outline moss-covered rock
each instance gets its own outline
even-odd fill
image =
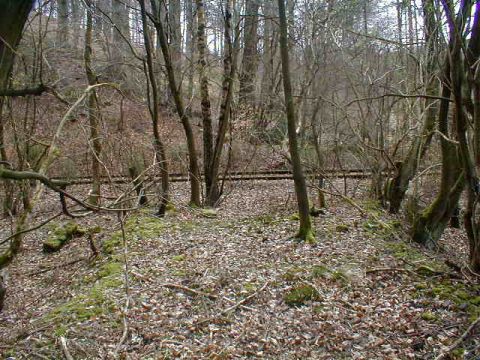
[[[320,294],[318,292],[313,286],[304,284],[305,285],[299,285],[295,287],[288,292],[284,295],[284,299],[285,303],[289,306],[300,306],[304,305],[308,301],[317,301],[321,300]]]
[[[78,224],[72,221],[70,221],[63,224],[56,226],[48,237],[43,243],[43,252],[50,253],[58,251],[69,241],[73,238],[78,236],[82,236],[85,234],[85,230],[81,228]]]

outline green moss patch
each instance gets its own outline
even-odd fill
[[[85,230],[81,228],[78,224],[72,221],[70,221],[63,224],[56,226],[48,237],[43,243],[43,253],[50,253],[58,251],[70,240],[75,237],[82,236],[85,234]]]
[[[186,258],[186,255],[182,254],[178,255],[176,255],[172,257],[172,260],[179,262],[183,262]]]
[[[426,321],[433,322],[437,321],[438,320],[438,316],[433,313],[429,311],[428,311],[421,314],[421,318]]]
[[[130,216],[124,224],[125,233],[128,240],[145,239],[153,239],[157,237],[162,233],[166,226],[164,220],[153,216],[144,211],[142,211]],[[116,248],[121,247],[123,240],[121,229],[112,233],[110,237],[104,240],[102,244],[102,250],[104,254],[109,255],[114,253]]]
[[[384,221],[375,216],[371,217],[364,222],[362,226],[364,230],[368,233],[372,235],[379,236],[382,238],[387,239],[391,238],[402,226],[401,222],[397,220],[390,220]]]
[[[468,286],[462,283],[456,283],[449,279],[443,279],[442,281],[431,283],[424,282],[416,284],[415,288],[416,288],[417,295],[425,296],[449,301],[460,309],[464,310],[473,319],[480,315],[480,285],[470,285]]]
[[[110,319],[112,314],[117,310],[117,306],[113,296],[108,296],[110,292],[122,287],[123,283],[122,277],[123,273],[123,265],[116,257],[111,257],[99,267],[95,277],[91,280],[95,283],[88,291],[84,285],[85,292],[80,293],[61,305],[53,309],[45,318],[48,323],[49,321],[59,324],[54,333],[64,334],[69,324],[74,322],[79,323],[107,315]]]
[[[321,300],[320,294],[318,292],[313,286],[309,285],[298,285],[289,291],[284,295],[284,299],[285,303],[289,306],[300,306],[305,305],[306,302],[311,301],[317,301]]]

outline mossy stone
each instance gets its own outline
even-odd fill
[[[43,253],[50,253],[58,251],[69,241],[73,238],[78,236],[82,236],[86,233],[84,229],[80,228],[78,224],[72,221],[70,221],[55,227],[53,231],[43,243]]]

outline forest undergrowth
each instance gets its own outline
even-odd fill
[[[217,210],[185,208],[188,196],[185,184],[175,184],[172,201],[174,206],[164,220],[152,216],[154,209],[148,207],[128,214],[123,222],[115,214],[100,214],[77,220],[84,229],[96,229],[73,239],[58,253],[43,254],[41,245],[53,228],[46,227],[28,234],[21,254],[8,269],[7,283],[9,291],[4,310],[0,315],[0,353],[18,359],[58,359],[68,355],[75,359],[113,358],[138,359],[226,359],[249,358],[286,359],[433,359],[463,333],[468,326],[480,313],[480,287],[451,263],[462,264],[467,253],[464,236],[459,230],[448,229],[437,252],[427,252],[405,240],[407,228],[402,219],[388,215],[372,201],[357,199],[365,214],[359,212],[340,198],[329,198],[328,207],[315,221],[317,244],[311,245],[292,241],[298,218],[292,184],[288,181],[239,182]],[[477,359],[480,354],[480,339],[471,335],[451,353],[451,358]],[[54,195],[37,210],[35,222],[47,217],[55,206]],[[90,235],[99,253],[93,258],[88,239]]]

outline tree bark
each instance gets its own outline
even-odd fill
[[[186,18],[187,23],[186,42],[186,47],[187,59],[189,62],[188,74],[187,97],[190,101],[193,97],[194,91],[195,59],[195,50],[197,38],[196,34],[197,30],[197,23],[195,15],[194,17],[193,4],[193,0],[185,0]],[[191,112],[191,107],[189,107],[189,115]]]
[[[206,37],[206,27],[205,10],[203,0],[196,0],[197,16],[197,42],[199,59],[198,60],[198,67],[200,86],[201,107],[203,130],[203,167],[207,197],[211,190],[213,179],[212,179],[210,170],[213,154],[213,133],[212,120],[211,103],[209,93],[206,52],[207,54]]]
[[[176,74],[181,70],[182,52],[182,43],[181,20],[181,4],[180,0],[169,0],[168,5],[168,38],[171,51],[170,50],[171,58]],[[181,83],[176,85],[181,86]]]
[[[91,171],[92,169],[92,185],[89,197],[89,202],[94,205],[98,205],[100,202],[101,190],[101,164],[100,159],[102,147],[100,136],[100,129],[99,125],[100,121],[100,113],[98,105],[97,95],[95,90],[92,90],[88,96],[88,113],[90,130],[89,143],[89,147],[91,148],[92,156]],[[91,0],[86,0],[87,8],[87,18],[85,36],[84,63],[88,84],[91,86],[97,84],[97,77],[92,67],[92,53],[93,31],[92,8]]]
[[[154,16],[154,25],[156,29],[159,43],[163,54],[169,87],[173,97],[178,115],[182,123],[185,132],[189,157],[189,174],[191,190],[190,203],[194,206],[201,206],[200,193],[200,173],[198,163],[195,139],[192,127],[187,113],[184,104],[181,91],[177,84],[175,72],[172,62],[169,45],[168,45],[160,10],[156,0],[151,0],[152,9]]]
[[[57,0],[57,29],[56,38],[58,47],[67,47],[69,38],[68,37],[68,0]]]
[[[1,0],[0,5],[0,39],[0,93],[6,93],[14,62],[15,55],[15,51],[20,41],[23,29],[33,4],[35,0]],[[9,181],[3,181],[6,197],[3,203],[3,210],[6,215],[10,215],[14,211],[13,204],[13,184]],[[3,96],[0,100],[0,160],[8,164],[8,157],[5,147],[3,111]]]
[[[287,29],[287,23],[285,7],[285,0],[278,0],[280,24],[280,46],[282,67],[284,91],[288,129],[289,148],[293,172],[293,176],[298,207],[300,220],[300,228],[296,238],[310,243],[315,242],[315,239],[309,212],[309,204],[308,195],[305,178],[303,172],[298,146],[296,131],[296,115],[293,98],[292,87],[290,80],[289,57],[289,49]]]
[[[158,88],[154,70],[152,43],[150,39],[145,6],[145,0],[139,0],[141,8],[141,14],[145,47],[147,55],[146,62],[147,73],[150,84],[152,96],[149,96],[149,108],[152,120],[153,133],[154,137],[154,146],[161,176],[162,191],[157,215],[161,217],[165,215],[169,199],[169,178],[168,165],[165,148],[160,136],[159,127],[159,113],[158,109],[159,103],[159,99]]]
[[[112,35],[112,62],[113,60],[112,74],[114,78],[122,81],[126,80],[127,73],[125,65],[127,55],[129,51],[128,45],[125,41],[125,38],[130,39],[129,13],[129,9],[126,5],[125,0],[112,0],[112,20],[115,25]]]
[[[466,1],[462,4],[464,9],[460,8],[461,13],[463,9],[464,15],[454,23],[450,20],[451,36],[456,39],[451,53],[452,69],[452,91],[454,96],[456,111],[456,127],[460,146],[462,162],[465,171],[467,194],[467,203],[464,216],[465,229],[469,240],[469,263],[472,270],[476,272],[480,272],[480,218],[478,214],[480,195],[480,184],[478,174],[478,152],[478,138],[478,133],[474,130],[478,129],[480,119],[479,106],[479,100],[478,66],[477,62],[480,55],[480,3],[476,4],[472,29],[469,42],[467,47],[463,26],[464,22],[459,20],[466,19],[472,12],[472,1]],[[470,143],[467,133],[469,129],[469,123],[466,106],[471,100],[473,103],[473,147]],[[467,49],[464,67],[462,60],[462,49]],[[448,16],[449,7],[443,6]],[[471,99],[472,89],[475,96]]]
[[[230,123],[231,106],[233,95],[233,91],[236,68],[236,62],[237,44],[232,44],[232,13],[234,4],[234,0],[225,0],[224,44],[224,63],[222,89],[222,97],[219,116],[218,127],[213,154],[211,160],[209,171],[212,182],[210,189],[207,193],[207,204],[211,206],[216,205],[221,196],[221,192],[219,186],[219,169],[225,141],[225,137]]]
[[[239,96],[240,102],[247,104],[252,104],[255,99],[255,82],[257,70],[258,58],[257,46],[258,44],[258,18],[259,4],[258,0],[246,0],[246,8],[244,28],[244,42],[242,64],[240,79],[240,88]]]
[[[442,164],[442,170],[440,190],[432,204],[423,211],[414,221],[412,232],[412,236],[413,240],[426,246],[431,248],[435,247],[456,208],[461,194],[464,188],[465,178],[461,163],[461,159],[457,145],[449,140],[449,120],[448,116],[449,108],[449,100],[452,94],[451,87],[451,68],[450,55],[446,56],[442,81],[442,98],[439,111],[439,123],[438,127],[439,131],[442,135],[440,140],[441,144]],[[450,38],[449,51],[452,51],[454,38]]]

